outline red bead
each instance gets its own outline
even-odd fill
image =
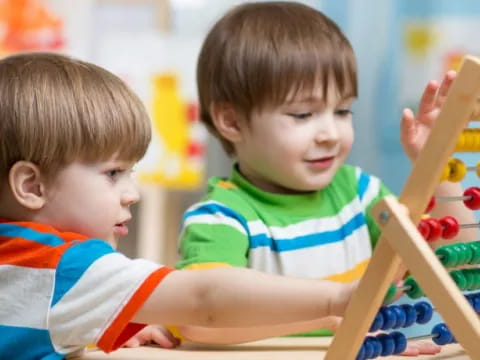
[[[427,212],[427,214],[431,212],[431,211],[434,207],[436,203],[435,198],[436,197],[432,196],[429,202],[425,211],[426,214]]]
[[[439,223],[441,224],[442,228],[442,238],[447,239],[451,239],[455,237],[458,234],[459,230],[459,225],[457,220],[451,216],[446,216],[439,219]]]
[[[464,200],[464,204],[470,209],[472,210],[476,210],[480,209],[480,188],[478,187],[471,187],[467,189],[466,189],[463,194],[465,196],[471,197],[472,198],[468,200]]]
[[[418,228],[418,230],[425,240],[427,240],[429,236],[430,230],[430,228],[427,222],[423,219],[422,219],[418,225],[417,230]]]
[[[425,220],[429,227],[429,235],[427,239],[426,240],[430,242],[438,240],[441,237],[442,233],[442,226],[438,220],[434,218],[427,218]]]

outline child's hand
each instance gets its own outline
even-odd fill
[[[404,356],[408,356],[429,355],[433,355],[438,353],[441,351],[441,347],[431,342],[415,341],[411,340],[413,341],[408,341],[407,349],[400,355]]]
[[[439,86],[437,81],[430,81],[427,85],[423,93],[419,106],[417,116],[415,116],[411,109],[407,108],[403,110],[401,125],[401,140],[404,150],[411,161],[415,160],[423,147],[430,133],[432,127],[439,114],[440,109],[443,104],[448,91],[456,75],[455,71],[451,70],[446,73],[441,85]]]
[[[174,337],[171,332],[162,326],[147,326],[144,328],[134,336],[127,341],[123,346],[126,347],[138,347],[142,345],[149,344],[157,344],[164,348],[174,348],[180,345],[180,340]]]

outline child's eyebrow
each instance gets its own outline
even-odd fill
[[[324,105],[326,105],[326,101],[323,97],[313,96],[307,96],[303,97],[300,97],[289,99],[284,103],[287,105],[297,103],[318,103]],[[349,101],[352,101],[356,99],[355,95],[351,93],[347,93],[338,97],[338,99],[336,99],[336,103],[341,103]]]

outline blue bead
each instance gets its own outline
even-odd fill
[[[415,304],[414,306],[417,313],[417,323],[420,324],[424,324],[428,323],[431,319],[433,315],[433,310],[432,306],[428,303],[424,301]]]
[[[444,323],[438,323],[440,324],[435,325],[432,330],[432,336],[433,334],[432,340],[438,345],[445,345],[451,343],[453,339],[453,337],[450,331]]]
[[[404,311],[400,306],[396,305],[395,305],[390,306],[390,307],[392,311],[395,315],[396,322],[395,323],[392,327],[393,329],[397,329],[402,327],[405,325],[406,321],[406,315]]]
[[[377,339],[381,342],[382,346],[382,349],[381,356],[386,356],[393,355],[395,350],[395,341],[391,335],[387,334],[378,334]]]
[[[465,297],[468,302],[473,309],[474,307],[474,299],[473,294],[469,294],[465,295]]]
[[[404,325],[402,326],[405,328],[409,327],[416,323],[417,319],[417,313],[415,309],[412,305],[408,304],[403,304],[399,306],[403,309],[403,310],[406,316],[406,320]]]
[[[370,341],[368,341],[368,337],[367,340],[366,338],[362,347],[364,348],[364,353],[365,359],[369,359],[373,357],[372,356],[374,352],[374,348]]]
[[[402,333],[398,332],[393,332],[389,335],[394,339],[395,343],[395,349],[393,354],[400,354],[404,352],[407,347],[407,340],[405,336]]]
[[[476,313],[480,313],[480,294],[475,294],[473,297],[473,306]]]
[[[376,315],[374,320],[370,328],[369,332],[375,332],[381,329],[384,323],[384,321],[383,316],[381,312],[378,312]]]
[[[357,355],[356,360],[366,360],[367,358],[365,356],[365,349],[364,345],[362,345]]]
[[[369,342],[372,344],[373,348],[373,352],[370,358],[374,358],[379,357],[382,352],[382,345],[380,341],[375,337],[367,337],[367,342]]]
[[[381,314],[382,312],[384,322],[381,328],[383,330],[388,330],[392,328],[395,325],[396,321],[396,316],[394,312],[389,308],[391,307],[382,307],[380,310]]]

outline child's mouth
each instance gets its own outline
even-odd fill
[[[326,157],[317,159],[307,160],[307,163],[313,168],[321,170],[329,168],[333,163],[334,159],[334,156],[329,156],[331,157]]]
[[[116,224],[114,227],[114,232],[119,236],[124,236],[128,235],[128,227],[124,224]]]

